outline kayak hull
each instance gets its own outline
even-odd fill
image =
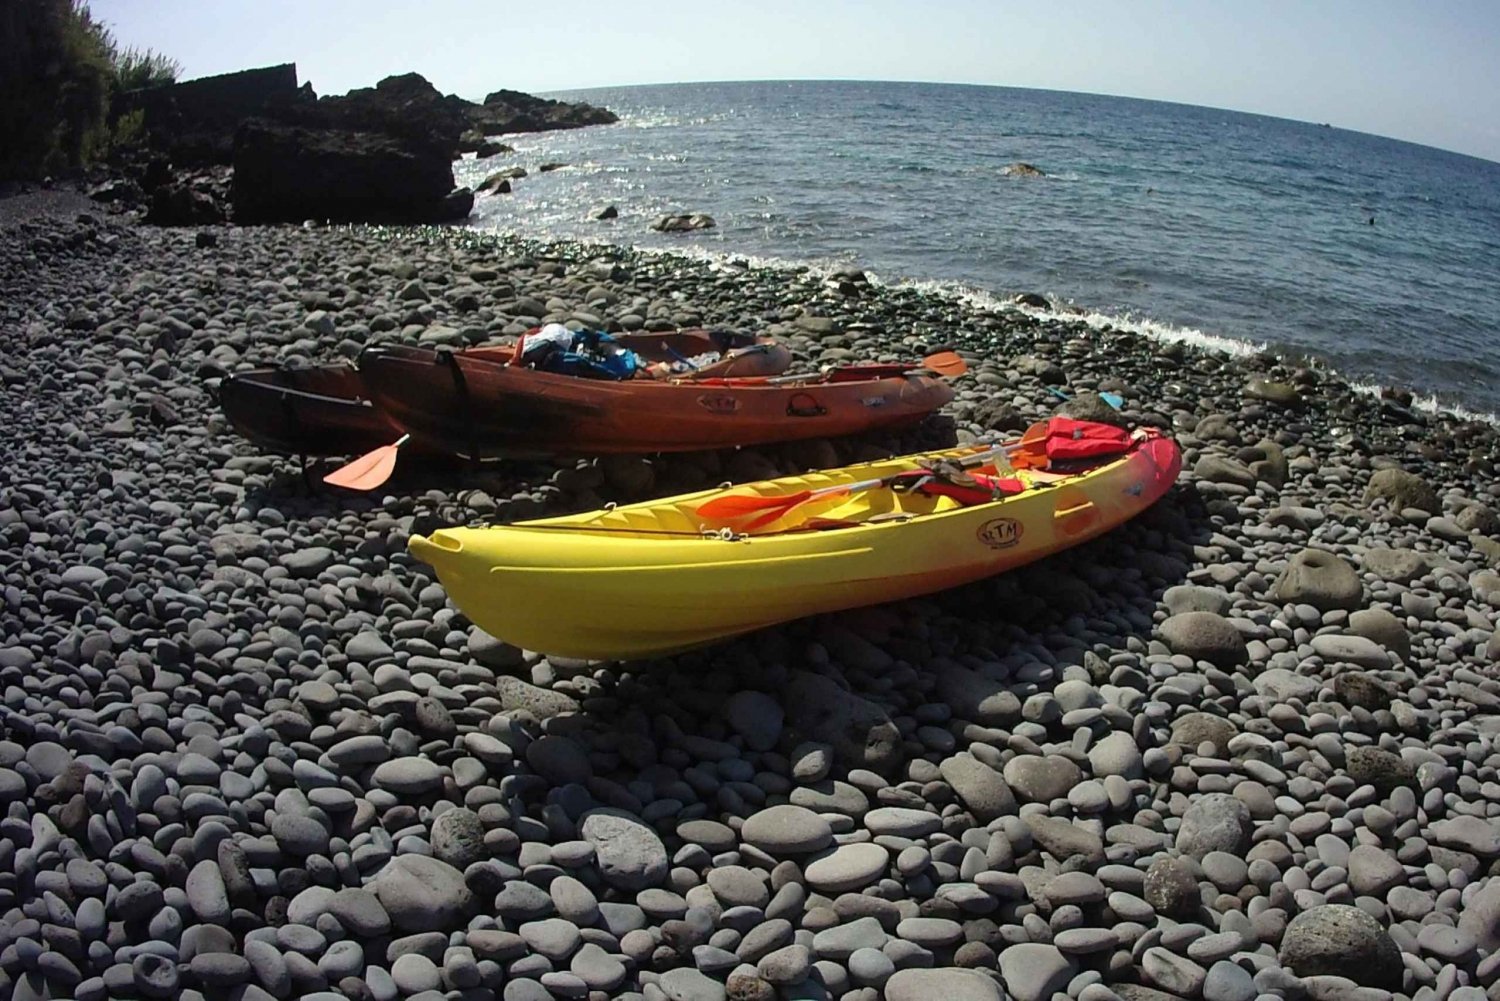
[[[290,455],[333,456],[362,453],[391,442],[401,433],[367,397],[359,373],[349,363],[309,367],[270,368],[234,373],[221,381],[217,395],[226,417],[238,433],[266,451]]]
[[[1165,494],[1180,472],[1181,452],[1169,439],[1152,438],[1090,472],[1064,477],[1020,473],[1028,488],[1013,497],[962,507],[947,498],[911,498],[881,488],[811,502],[787,517],[794,524],[760,534],[731,534],[713,524],[693,525],[696,507],[727,492],[773,497],[890,475],[943,457],[962,458],[973,448],[914,456],[579,515],[489,528],[445,529],[409,540],[412,553],[433,567],[452,600],[481,628],[518,646],[551,654],[594,659],[641,659],[667,655],[801,617],[923,595],[991,576],[1094,538],[1141,512]]]
[[[846,435],[915,423],[953,398],[952,390],[939,378],[920,373],[836,383],[820,379],[716,382],[640,379],[617,381],[579,378],[505,365],[466,353],[435,353],[400,347],[379,347],[365,350],[358,361],[366,385],[380,408],[417,442],[474,459],[547,455],[585,455],[687,451]]]

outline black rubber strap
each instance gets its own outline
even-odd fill
[[[788,403],[786,411],[788,416],[805,417],[812,417],[825,415],[827,411],[810,393],[800,392],[791,397]],[[806,401],[806,403],[799,403],[799,401]]]
[[[455,388],[461,400],[465,428],[471,463],[477,467],[481,460],[477,437],[477,421],[473,406],[473,402],[466,378],[454,352],[450,350],[439,350],[438,357],[449,366]]]

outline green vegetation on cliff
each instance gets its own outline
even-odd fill
[[[126,123],[123,130],[110,120],[110,96],[118,91],[174,81],[181,68],[175,61],[154,52],[120,48],[108,30],[92,16],[84,0],[9,0],[0,7],[0,180],[33,179],[86,166],[108,152],[111,144],[121,141],[140,123]]]

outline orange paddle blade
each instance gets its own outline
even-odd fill
[[[956,377],[968,371],[968,366],[964,359],[957,353],[953,351],[942,351],[927,356],[923,359],[922,367],[941,375],[948,377]]]
[[[383,485],[394,472],[399,449],[408,439],[410,435],[405,435],[390,445],[382,446],[325,475],[323,481],[327,484],[348,489],[367,491]]]
[[[696,509],[696,513],[708,518],[727,520],[746,516],[771,509],[792,507],[814,494],[812,490],[808,489],[793,494],[768,497],[730,494],[710,499]]]
[[[1010,463],[1014,469],[1026,469],[1030,468],[1045,469],[1048,464],[1045,447],[1051,423],[1049,419],[1035,423],[1024,432],[1020,440],[1013,445],[1010,454]]]

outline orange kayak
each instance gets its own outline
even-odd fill
[[[921,371],[851,379],[832,374],[798,377],[611,381],[573,377],[512,366],[468,352],[436,353],[401,347],[375,347],[361,353],[359,366],[365,385],[379,408],[417,443],[475,459],[540,455],[576,455],[686,451],[838,436],[915,423],[952,400],[953,391],[942,379]]]

